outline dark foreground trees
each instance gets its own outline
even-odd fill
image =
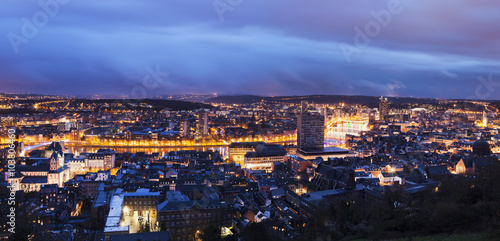
[[[341,200],[331,203],[325,203],[305,228],[301,230],[302,235],[296,240],[329,240],[362,238],[377,239],[403,238],[417,236],[423,236],[441,233],[464,232],[494,232],[500,228],[500,161],[486,169],[481,170],[477,175],[459,176],[450,177],[443,179],[437,191],[432,190],[410,199],[404,197],[402,189],[398,188],[387,189],[384,200],[380,202],[361,200],[354,203]]]

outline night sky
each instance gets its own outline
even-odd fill
[[[3,0],[0,9],[0,74],[0,92],[89,95],[95,94],[136,95],[199,93],[275,95],[344,94],[363,95],[412,96],[416,97],[500,99],[500,0],[354,0],[345,1],[323,0],[308,1],[304,0],[129,0],[40,0],[48,6],[38,5],[37,1]]]

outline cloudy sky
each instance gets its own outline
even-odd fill
[[[2,0],[0,11],[0,92],[87,95],[98,94],[137,95],[200,93],[276,95],[343,94],[405,96],[447,98],[471,98],[500,99],[500,0],[399,0],[314,0],[188,0],[105,0],[39,0],[42,4],[25,0]]]

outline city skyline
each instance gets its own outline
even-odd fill
[[[0,25],[0,33],[4,35],[0,49],[2,91],[12,93],[31,93],[61,95],[118,95],[142,97],[187,93],[216,93],[220,95],[247,94],[262,96],[310,95],[315,94],[385,96],[407,96],[429,98],[467,99],[498,99],[495,94],[500,86],[498,33],[495,23],[500,19],[499,4],[493,1],[380,1],[339,3],[335,2],[303,3],[299,1],[252,2],[248,1],[178,2],[137,2],[108,1],[105,5],[92,1],[84,3],[53,0],[31,5],[10,1],[0,12],[4,21]]]
[[[350,1],[246,0],[137,1],[133,0],[40,0],[34,1],[4,0],[0,12],[0,111],[0,224],[0,240],[75,241],[103,240],[108,241],[218,241],[433,240],[500,240],[500,30],[500,0],[354,0]]]

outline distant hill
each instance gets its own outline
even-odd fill
[[[263,99],[267,99],[271,97],[263,97],[251,95],[237,95],[231,96],[227,95],[229,96],[220,96],[212,98],[205,100],[205,103],[215,103],[236,104],[249,104],[262,101]]]
[[[123,103],[124,105],[135,106],[139,104],[143,104],[152,105],[153,109],[160,110],[164,108],[169,108],[173,110],[186,110],[205,109],[209,109],[213,107],[212,105],[203,103],[198,103],[185,101],[173,100],[151,99],[76,99],[72,101],[78,102],[89,103]],[[145,109],[140,107],[135,109]]]
[[[97,107],[96,111],[108,111],[129,109],[132,110],[145,111],[152,110],[159,111],[165,109],[170,109],[175,111],[184,110],[209,109],[213,108],[213,106],[209,104],[184,101],[172,100],[150,99],[70,99],[72,100],[65,99],[70,102],[90,104],[94,103],[103,104],[107,103],[111,105]],[[4,109],[0,109],[0,114],[30,114],[47,112],[49,110],[37,110],[30,107],[20,107],[22,108]],[[43,102],[43,100],[17,100],[9,102],[14,102],[26,104],[31,104]],[[119,107],[112,103],[122,103]]]
[[[241,104],[249,104],[261,101],[272,103],[282,102],[283,103],[299,103],[302,101],[307,101],[311,103],[324,104],[334,104],[339,103],[354,104],[369,105],[378,104],[380,96],[359,96],[337,95],[320,95],[298,96],[288,96],[268,97],[264,97],[249,95],[242,95],[240,96],[220,96],[209,99],[204,102],[209,103]],[[407,103],[412,104],[416,103],[425,104],[435,104],[439,102],[439,99],[422,98],[400,97],[386,97],[394,104],[400,104]]]

